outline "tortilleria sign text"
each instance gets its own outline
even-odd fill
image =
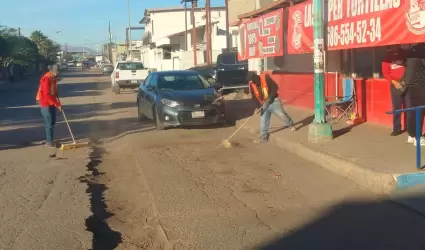
[[[425,41],[425,0],[328,0],[328,29],[328,50],[332,50],[367,47],[423,42]]]

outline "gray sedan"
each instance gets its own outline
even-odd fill
[[[111,74],[113,72],[114,68],[114,66],[110,64],[107,64],[103,65],[102,69],[101,67],[102,74]]]

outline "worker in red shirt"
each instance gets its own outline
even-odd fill
[[[56,148],[56,144],[54,141],[54,127],[56,123],[56,108],[62,113],[62,107],[60,102],[58,98],[57,87],[57,78],[59,71],[57,65],[53,65],[47,73],[43,75],[40,80],[40,84],[36,98],[39,103],[44,120],[46,133],[46,146]]]
[[[402,105],[404,100],[408,100],[410,98],[405,98],[406,94],[400,82],[402,80],[405,71],[406,53],[399,45],[392,45],[388,46],[388,50],[387,54],[382,63],[382,73],[384,78],[390,82],[390,86],[392,105],[393,110],[397,110],[402,109]],[[401,114],[393,114],[393,130],[390,136],[396,136],[401,134]]]

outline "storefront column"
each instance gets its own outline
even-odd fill
[[[315,114],[313,122],[309,127],[308,139],[310,142],[317,143],[328,141],[333,139],[332,127],[326,120],[325,100],[324,93],[324,53],[325,49],[324,38],[323,1],[324,0],[313,0],[313,12],[314,48],[314,106]]]

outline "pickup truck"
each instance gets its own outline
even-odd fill
[[[112,89],[113,93],[120,94],[120,89],[133,88],[137,88],[146,78],[149,74],[151,70],[145,68],[142,62],[138,61],[125,61],[123,62],[117,62],[111,75]]]
[[[231,50],[223,49],[222,53],[217,56],[217,63],[214,65],[210,65],[198,66],[188,69],[196,71],[207,80],[212,79],[221,86],[221,91],[227,91],[238,90],[243,89],[245,93],[249,93],[248,80],[248,64],[247,60],[243,61],[238,61],[237,55],[237,51]]]

